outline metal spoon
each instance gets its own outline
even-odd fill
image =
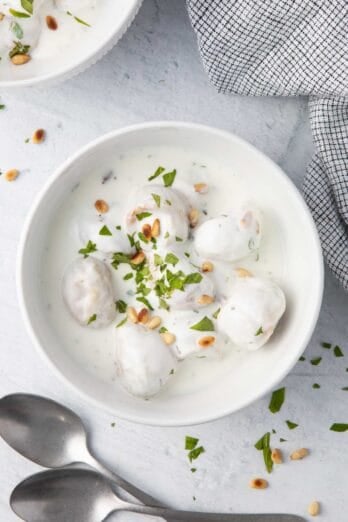
[[[50,399],[34,395],[18,393],[3,397],[0,401],[0,435],[9,445],[23,456],[43,467],[50,468],[58,468],[77,463],[84,463],[92,466],[112,480],[119,487],[146,504],[151,505],[163,505],[158,501],[108,469],[97,460],[91,453],[88,446],[86,430],[79,416],[66,407]]]
[[[227,514],[211,514],[173,510],[165,508],[147,506],[129,503],[122,500],[113,492],[110,482],[103,476],[93,470],[73,469],[62,469],[53,471],[47,471],[33,475],[22,482],[13,491],[10,500],[11,507],[18,516],[28,522],[91,522],[100,522],[113,512],[124,511],[149,515],[164,517],[168,520],[200,521],[231,522],[304,522],[303,518],[298,516],[277,514],[249,515]]]

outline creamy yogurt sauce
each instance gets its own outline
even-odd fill
[[[41,59],[52,59],[59,54],[66,52],[73,47],[83,45],[84,35],[92,26],[98,15],[97,0],[0,0],[0,69],[15,65],[25,66],[26,62]]]
[[[249,183],[233,173],[214,158],[193,157],[191,152],[170,147],[134,150],[113,159],[111,164],[85,175],[63,203],[50,227],[46,255],[43,260],[42,281],[49,320],[62,342],[62,348],[89,372],[108,382],[120,383],[133,394],[147,398],[159,392],[163,384],[171,394],[185,394],[209,385],[237,364],[246,364],[251,349],[268,349],[272,342],[260,348],[270,337],[285,308],[284,295],[276,282],[282,280],[285,263],[283,241],[271,210],[262,206],[262,190],[254,194]],[[92,275],[93,281],[109,280],[98,263],[102,262],[108,268],[117,307],[111,312],[108,282],[101,290],[108,308],[100,310],[100,292],[90,300],[90,280],[85,284],[87,270],[93,270],[93,262],[98,266]],[[152,330],[140,323],[134,324],[126,312],[127,307],[139,312],[150,307],[149,315],[160,319],[162,323]],[[155,221],[160,221],[160,232],[146,240],[148,228],[153,229]],[[131,264],[140,251],[143,257],[139,266]],[[174,340],[166,345],[165,333],[173,334]],[[160,164],[164,170],[156,178],[151,179]],[[106,203],[107,212],[101,212],[100,202]],[[83,267],[81,277],[75,273],[81,263]],[[173,284],[178,290],[168,289],[173,281],[173,274],[177,276]],[[163,278],[166,289],[156,283]],[[164,187],[165,182],[172,182],[169,187]],[[135,293],[142,287],[144,293]]]

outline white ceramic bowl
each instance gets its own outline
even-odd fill
[[[72,46],[63,52],[57,52],[52,60],[45,57],[34,59],[23,66],[16,66],[10,65],[2,73],[0,80],[0,88],[6,88],[36,86],[45,86],[66,80],[82,72],[102,58],[117,42],[127,30],[139,10],[142,0],[100,0],[99,10],[101,15],[97,19],[85,33],[83,46]]]
[[[316,324],[321,303],[323,286],[323,266],[321,250],[316,229],[311,216],[301,196],[293,184],[277,165],[252,146],[234,135],[208,127],[188,123],[160,122],[137,125],[113,132],[91,143],[62,165],[51,178],[34,205],[27,220],[19,250],[18,267],[18,280],[19,298],[25,321],[36,346],[64,380],[78,390],[95,405],[103,406],[118,416],[134,421],[148,424],[174,426],[205,422],[232,413],[258,399],[277,385],[293,367],[306,347]],[[124,153],[138,147],[159,146],[166,144],[187,148],[197,154],[206,154],[223,159],[224,164],[239,177],[247,177],[251,191],[257,191],[261,184],[268,187],[264,203],[276,220],[281,239],[281,247],[284,251],[284,266],[280,267],[281,283],[287,295],[287,312],[272,341],[272,347],[251,353],[242,364],[221,375],[210,385],[193,393],[163,393],[149,402],[135,399],[110,382],[103,381],[90,373],[70,357],[47,318],[40,283],[40,269],[45,247],[47,230],[56,210],[82,176],[98,166],[107,164],[115,154]],[[141,180],[144,173],[138,173]]]

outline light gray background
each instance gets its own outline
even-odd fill
[[[8,109],[0,113],[0,167],[3,171],[15,167],[22,171],[20,178],[13,185],[0,179],[1,265],[0,282],[0,394],[23,390],[53,397],[74,408],[85,420],[92,433],[92,444],[98,455],[125,476],[160,499],[180,508],[246,512],[287,511],[305,515],[308,503],[315,498],[323,503],[322,521],[343,522],[347,520],[348,472],[347,433],[339,434],[328,431],[333,421],[348,422],[348,393],[340,389],[348,383],[347,317],[348,298],[331,275],[327,274],[324,302],[318,325],[306,354],[306,362],[299,363],[283,383],[287,388],[286,402],[279,414],[273,416],[268,410],[268,397],[232,416],[210,424],[188,428],[167,429],[138,426],[117,419],[92,407],[64,386],[36,354],[21,319],[16,298],[15,275],[16,250],[24,219],[34,198],[54,169],[81,146],[104,133],[130,123],[160,119],[174,119],[201,122],[229,130],[254,144],[282,167],[299,187],[312,151],[305,99],[260,99],[229,97],[217,94],[209,84],[202,68],[183,0],[146,0],[135,22],[117,47],[95,66],[80,76],[62,85],[45,90],[3,91],[0,95]],[[304,446],[311,449],[311,457],[301,462],[289,462],[277,468],[270,478],[270,489],[261,492],[250,490],[247,482],[255,475],[265,475],[262,457],[252,446],[264,432],[273,428],[277,430],[274,443],[281,437],[289,440],[282,445],[286,455],[295,448]],[[15,484],[38,468],[16,454],[0,441],[0,520],[6,522],[18,520],[8,508],[8,497]],[[192,475],[183,446],[186,433],[199,437],[207,452],[197,461],[198,472]],[[40,147],[23,142],[39,126],[47,130],[48,140]],[[345,351],[345,358],[338,359],[319,345],[324,339],[339,344]],[[299,428],[290,432],[284,423],[286,419],[298,422]],[[318,355],[324,356],[320,366],[312,366],[307,360]],[[138,520],[142,517],[121,515],[122,520]],[[311,389],[314,382],[321,383],[321,390]]]

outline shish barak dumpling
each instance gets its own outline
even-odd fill
[[[170,347],[164,343],[158,331],[152,330],[147,330],[144,326],[137,324],[128,323],[116,329],[116,362],[118,370],[118,374],[123,387],[133,395],[144,398],[148,398],[157,394],[175,372],[178,364],[177,359],[172,352]]]
[[[269,340],[285,310],[286,304],[284,293],[278,285],[271,280],[259,277],[237,277],[232,288],[230,297],[221,309],[217,321],[219,329],[227,335],[235,346],[248,350],[255,350],[261,347]]]
[[[174,189],[160,185],[154,184],[144,186],[138,189],[134,194],[132,207],[126,217],[126,225],[130,233],[135,233],[137,239],[141,237],[149,242],[141,241],[141,245],[144,250],[150,250],[153,246],[151,239],[157,243],[160,247],[167,247],[179,240],[184,242],[188,236],[189,226],[188,219],[189,205],[184,195]]]
[[[261,236],[259,211],[251,207],[244,207],[240,209],[232,211],[225,215],[210,219],[201,224],[196,230],[194,240],[194,245],[197,252],[200,256],[215,260],[232,262],[244,258],[259,248]]]
[[[63,296],[66,304],[73,317],[82,325],[97,329],[108,326],[115,318],[116,311],[111,272],[106,264],[93,257],[77,259],[67,267],[63,280]]]

